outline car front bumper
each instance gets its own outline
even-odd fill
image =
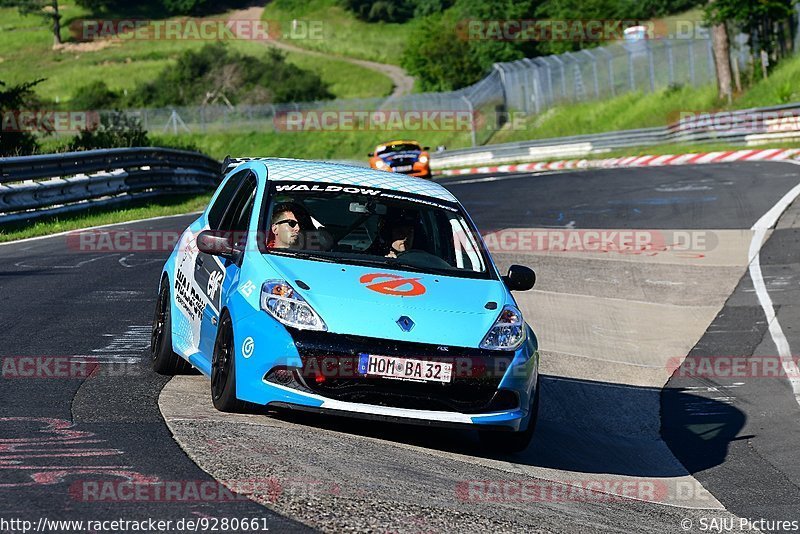
[[[237,395],[241,400],[272,407],[426,425],[495,428],[515,431],[526,427],[538,376],[539,355],[535,336],[529,328],[526,342],[516,352],[449,347],[443,352],[439,346],[319,332],[291,331],[267,315],[259,313],[235,322],[234,329],[236,348],[236,379]],[[359,375],[348,363],[363,353],[453,363],[453,378],[450,383],[403,381]],[[255,348],[246,359],[241,348],[247,338]]]

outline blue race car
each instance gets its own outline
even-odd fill
[[[221,411],[239,411],[256,405],[428,425],[476,428],[486,445],[502,451],[523,450],[531,440],[538,411],[538,347],[535,335],[525,321],[510,291],[531,289],[536,279],[532,270],[515,264],[501,277],[474,225],[456,198],[439,184],[410,177],[346,165],[282,159],[226,160],[223,179],[205,212],[186,229],[164,267],[160,282],[151,343],[154,371],[173,375],[194,366],[210,378],[214,406]]]

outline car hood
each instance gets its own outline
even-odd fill
[[[500,280],[483,280],[426,274],[385,268],[348,265],[270,255],[269,260],[278,273],[296,289],[320,315],[331,332],[371,337],[450,346],[477,347],[497,318],[507,298],[507,290]],[[397,324],[401,317],[409,317],[414,324],[408,332]],[[486,309],[489,302],[497,303],[496,309]],[[302,290],[298,280],[310,288]]]

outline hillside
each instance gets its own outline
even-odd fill
[[[67,43],[59,50],[52,50],[52,35],[42,19],[34,16],[20,16],[15,8],[0,8],[0,62],[3,82],[18,83],[38,78],[47,78],[36,89],[37,94],[43,99],[66,105],[79,88],[95,81],[104,81],[113,91],[130,91],[137,85],[153,79],[183,51],[200,49],[207,41],[193,40],[110,40],[88,43],[70,42],[70,23],[91,15],[86,11],[73,5],[63,5],[63,17],[62,37]],[[318,74],[328,84],[332,93],[338,98],[362,98],[388,95],[392,89],[392,84],[388,77],[372,70],[339,60],[286,51],[288,62]],[[267,44],[257,41],[231,40],[229,46],[253,56],[265,55]]]

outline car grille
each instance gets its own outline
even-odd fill
[[[507,391],[498,394],[498,386],[514,354],[501,351],[439,346],[319,332],[312,332],[290,329],[303,364],[302,368],[291,370],[293,385],[283,384],[298,389],[307,390],[331,399],[399,408],[474,413],[516,408],[518,404],[517,396]],[[453,363],[453,380],[448,383],[407,381],[359,375],[357,371],[358,357],[362,353]],[[268,381],[280,383],[279,379],[285,382],[289,373],[284,369],[279,375],[274,371],[265,377]]]

